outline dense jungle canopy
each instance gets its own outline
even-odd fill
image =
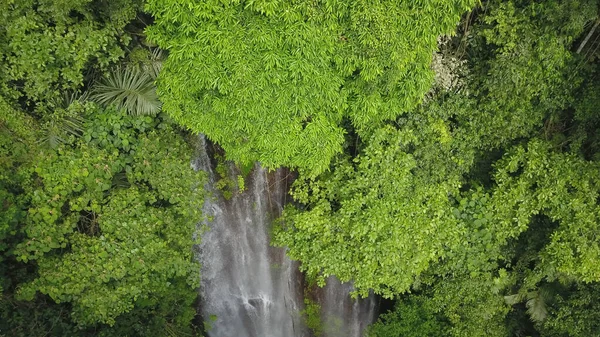
[[[167,0],[0,0],[0,336],[202,336],[202,323],[195,319],[199,268],[192,251],[203,202],[204,174],[189,167],[200,132],[225,154],[218,160],[233,162],[245,171],[256,161],[269,168],[287,167],[297,172],[289,203],[273,229],[272,245],[285,246],[309,279],[321,285],[330,274],[354,283],[357,297],[373,292],[394,301],[394,308],[366,331],[368,337],[416,336],[485,337],[533,336],[556,337],[600,337],[600,8],[597,0]],[[233,184],[224,187],[230,193],[240,193]]]

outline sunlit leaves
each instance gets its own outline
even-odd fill
[[[335,275],[343,281],[353,279],[355,287],[365,296],[370,288],[387,297],[408,290],[418,275],[427,269],[430,263],[442,256],[444,246],[456,244],[461,239],[456,217],[452,212],[452,195],[457,195],[460,184],[455,171],[441,172],[429,170],[436,167],[420,164],[419,160],[428,161],[421,154],[435,150],[427,146],[427,150],[414,152],[414,148],[424,145],[411,131],[398,131],[389,127],[378,130],[373,136],[364,152],[351,162],[340,162],[333,173],[325,178],[314,181],[297,181],[293,194],[298,201],[306,204],[307,210],[297,211],[290,207],[286,211],[282,220],[282,226],[275,234],[275,243],[288,246],[290,256],[303,262],[301,267],[322,280],[330,275]],[[451,159],[434,152],[438,160]],[[430,130],[432,137],[437,131]]]
[[[515,229],[526,227],[534,214],[544,214],[560,224],[557,230],[552,234],[550,243],[541,252],[542,268],[551,280],[563,274],[569,275],[586,282],[600,281],[600,269],[597,262],[600,257],[600,250],[595,233],[599,230],[600,210],[597,201],[600,191],[600,177],[597,173],[600,169],[597,163],[586,161],[573,155],[554,152],[548,145],[538,141],[532,141],[526,149],[518,147],[497,164],[498,170],[496,178],[499,185],[495,194],[498,199],[495,207]]]
[[[269,167],[286,166],[295,167],[312,176],[325,171],[333,157],[342,151],[344,129],[341,122],[347,117],[361,136],[367,136],[385,120],[392,119],[418,105],[433,79],[429,66],[438,35],[451,32],[463,11],[473,5],[474,1],[431,1],[424,3],[389,1],[255,1],[205,2],[152,0],[145,6],[156,18],[155,25],[148,29],[148,36],[170,52],[159,80],[159,94],[164,103],[164,110],[182,124],[197,132],[202,132],[225,149],[228,158],[243,163],[258,161]]]

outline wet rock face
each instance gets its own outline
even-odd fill
[[[304,308],[304,278],[298,269],[298,263],[290,260],[283,249],[270,246],[269,229],[273,220],[280,215],[284,205],[289,199],[287,192],[294,177],[286,168],[268,172],[257,164],[246,178],[243,193],[234,193],[227,201],[214,187],[218,178],[214,171],[206,140],[201,136],[202,150],[193,166],[208,173],[207,192],[203,212],[206,218],[199,228],[206,227],[207,231],[201,231],[202,242],[197,248],[198,258],[202,264],[201,277],[201,311],[205,321],[209,323],[208,335],[212,337],[310,337],[311,333],[305,325],[301,312]],[[374,298],[355,301],[351,300],[348,295],[352,285],[342,284],[333,278],[326,287],[318,291],[321,295],[317,300],[321,306],[325,337],[359,337],[365,326],[373,321],[376,306]],[[234,179],[239,172],[230,166],[230,173]]]

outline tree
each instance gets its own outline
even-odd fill
[[[74,319],[81,324],[107,323],[112,325],[118,315],[131,310],[136,302],[169,293],[170,285],[195,279],[195,267],[191,255],[192,236],[201,203],[200,193],[192,187],[199,181],[197,176],[189,167],[189,151],[167,122],[158,119],[129,117],[113,110],[102,111],[87,102],[88,118],[82,138],[72,140],[70,144],[40,154],[33,169],[37,182],[29,192],[31,201],[26,220],[26,240],[17,246],[15,253],[22,262],[37,260],[39,277],[21,288],[20,293],[23,298],[31,299],[37,290],[59,302],[72,302]]]
[[[165,117],[132,117],[119,110],[126,107],[132,114],[158,114],[160,107],[153,82],[160,68],[160,51],[147,60],[140,38],[134,37],[135,24],[129,25],[140,13],[142,0],[101,1],[90,0],[64,1],[30,0],[12,1],[1,2],[3,25],[0,31],[0,56],[2,60],[0,76],[0,302],[0,335],[23,336],[140,336],[195,332],[192,326],[198,267],[191,257],[192,236],[201,199],[195,185],[203,179],[189,167],[190,149],[179,129]],[[134,70],[120,77],[104,94],[121,91],[101,101],[106,110],[88,101],[90,85],[125,55]]]
[[[448,331],[449,325],[441,319],[437,319],[435,312],[429,310],[423,304],[423,300],[416,296],[407,301],[399,301],[396,305],[394,311],[390,313],[383,314],[376,324],[369,327],[366,336],[371,337],[413,337],[434,336],[445,337],[449,336]]]
[[[577,337],[590,336],[598,336],[600,330],[598,314],[599,310],[598,306],[599,300],[598,283],[590,284],[573,284],[568,290],[557,296],[556,302],[549,310],[549,318],[545,321],[541,330],[544,336],[558,337],[569,336]]]
[[[79,89],[83,85],[86,73],[93,69],[106,69],[109,64],[113,63],[124,56],[123,47],[127,45],[132,38],[122,30],[136,15],[142,3],[137,0],[121,0],[108,3],[102,1],[80,0],[71,1],[31,0],[22,1],[3,1],[0,5],[3,27],[0,31],[0,54],[3,58],[2,73],[0,78],[2,94],[11,98],[22,97],[26,105],[40,113],[47,113],[54,107],[53,100],[59,97],[62,91]]]
[[[228,159],[243,163],[258,161],[269,167],[287,166],[298,168],[311,175],[326,171],[333,156],[341,152],[344,139],[344,123],[348,120],[361,135],[367,135],[382,123],[416,107],[431,85],[432,75],[429,66],[438,35],[451,32],[461,16],[475,2],[469,0],[412,2],[408,1],[209,1],[201,3],[191,1],[151,0],[145,8],[156,17],[155,24],[147,29],[148,37],[170,52],[158,82],[159,92],[165,111],[181,124],[196,132],[202,132],[225,149]]]
[[[23,208],[27,198],[22,195],[22,184],[27,183],[27,177],[19,173],[21,168],[30,165],[34,158],[32,154],[36,147],[35,121],[23,113],[14,109],[0,96],[0,198],[2,202],[0,216],[0,253],[9,248],[6,243],[11,233],[16,230],[18,224],[24,216]]]
[[[337,164],[334,172],[317,180],[298,180],[295,184],[294,199],[306,206],[305,210],[297,210],[292,206],[285,209],[281,227],[274,232],[275,244],[288,246],[290,258],[302,260],[301,268],[307,271],[309,275],[318,277],[322,284],[329,275],[335,275],[343,282],[353,279],[355,288],[365,297],[370,289],[387,297],[407,291],[420,273],[427,269],[430,263],[440,258],[444,246],[451,246],[460,242],[462,233],[452,212],[452,196],[459,194],[461,172],[459,163],[462,159],[453,155],[447,129],[443,122],[418,131],[407,124],[402,131],[389,127],[380,129],[375,133],[362,153],[353,160],[344,160]],[[446,167],[446,171],[440,171],[439,167]]]
[[[578,296],[571,292],[587,283],[600,282],[594,261],[600,259],[597,237],[598,193],[596,67],[574,53],[573,43],[597,17],[597,3],[590,1],[551,1],[543,4],[518,1],[489,1],[484,10],[468,15],[475,18],[440,54],[449,59],[462,55],[468,58],[462,70],[459,90],[449,91],[439,86],[422,106],[378,128],[368,138],[359,132],[355,156],[349,151],[332,165],[332,172],[313,178],[301,175],[292,192],[296,203],[286,209],[274,236],[276,245],[287,246],[290,257],[301,261],[301,268],[320,279],[334,274],[344,280],[353,280],[360,295],[367,295],[369,288],[384,296],[409,301],[416,298],[442,322],[448,323],[451,336],[505,336],[511,333],[533,335],[549,330],[545,322],[556,322],[552,315],[569,310],[557,307],[561,297]],[[392,331],[406,322],[399,311],[377,326]],[[581,331],[591,331],[594,325],[591,321]]]
[[[119,68],[110,72],[103,80],[94,87],[91,98],[101,104],[108,105],[114,105],[119,109],[125,109],[129,114],[136,115],[155,115],[159,113],[162,105],[156,94],[156,88],[154,84],[155,79],[151,73],[147,72],[142,68],[130,66],[123,68]]]
[[[509,146],[514,139],[530,136],[542,127],[543,123],[550,121],[571,105],[582,79],[581,63],[572,51],[574,39],[583,33],[586,23],[592,21],[597,14],[597,2],[584,0],[580,1],[548,1],[542,4],[513,1],[491,1],[485,6],[490,11],[482,16],[479,24],[474,28],[471,36],[474,41],[471,51],[472,83],[469,89],[475,105],[459,112],[456,117],[469,138],[464,141],[481,142],[480,147],[486,150]]]

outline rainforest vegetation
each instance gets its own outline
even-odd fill
[[[373,292],[394,302],[393,307],[365,332],[368,337],[433,336],[464,337],[600,337],[600,14],[598,0],[61,0],[0,0],[0,336],[202,336],[202,322],[195,318],[199,269],[191,248],[199,239],[194,233],[202,215],[204,174],[191,168],[196,136],[202,132],[232,162],[243,168],[257,162],[268,168],[288,167],[297,173],[289,203],[272,231],[272,245],[283,246],[308,277],[321,284],[331,275],[354,283],[357,297]]]

